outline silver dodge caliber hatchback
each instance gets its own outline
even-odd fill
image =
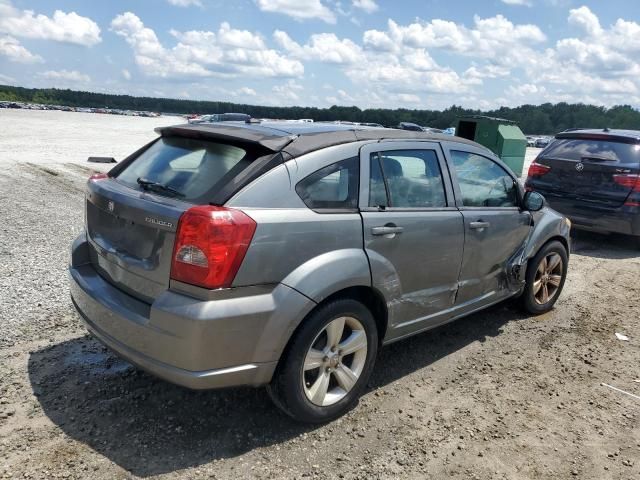
[[[158,129],[160,137],[129,156],[108,173],[90,178],[86,195],[86,230],[73,242],[70,271],[72,299],[90,332],[117,354],[162,379],[197,390],[241,385],[266,386],[276,404],[292,417],[305,422],[324,422],[347,412],[364,389],[381,346],[443,324],[517,295],[528,312],[536,314],[550,310],[560,295],[567,274],[570,221],[545,206],[541,194],[524,191],[514,174],[490,151],[464,139],[427,133],[346,125],[273,122],[182,125]]]

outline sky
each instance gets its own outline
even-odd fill
[[[442,109],[454,105],[483,109],[550,102],[582,102],[606,106],[629,104],[640,108],[640,1],[623,0],[285,0],[0,0],[0,84],[34,87],[54,87],[121,94],[269,105],[296,105],[326,107],[334,105],[383,108]]]

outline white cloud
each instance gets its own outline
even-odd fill
[[[537,94],[542,94],[546,93],[546,89],[544,86],[538,87],[537,85],[528,83],[524,83],[517,85],[513,85],[508,88],[508,93],[514,96],[523,97],[528,97]]]
[[[167,78],[221,77],[230,78],[241,76],[261,77],[298,77],[304,73],[304,67],[300,61],[288,58],[275,50],[267,48],[261,37],[248,31],[234,29],[224,21],[217,32],[199,31],[180,32],[175,30],[170,31],[178,42],[173,48],[165,48],[160,42],[153,30],[144,26],[143,22],[133,13],[127,12],[112,19],[111,28],[117,35],[122,36],[133,49],[136,63],[146,75]]]
[[[313,19],[317,19],[332,24],[336,23],[336,14],[319,0],[254,0],[261,11],[284,14],[298,21]]]
[[[384,32],[376,30],[369,30],[364,32],[363,37],[364,46],[373,50],[386,51],[390,52],[395,50],[399,47],[398,43],[394,42],[388,34]]]
[[[568,20],[569,24],[580,27],[589,35],[599,35],[603,32],[598,18],[586,5],[579,8],[571,10]]]
[[[131,79],[131,75],[129,71],[127,69],[123,69],[122,71],[122,75],[127,81]]]
[[[531,8],[532,4],[531,0],[502,0],[502,2],[508,5],[527,6]]]
[[[0,36],[0,55],[6,57],[11,61],[19,63],[36,63],[44,61],[41,57],[32,53],[23,46],[22,46],[18,40],[8,35]]]
[[[274,39],[279,46],[295,57],[307,60],[313,60],[326,63],[341,64],[349,64],[357,62],[361,59],[362,51],[361,47],[349,39],[339,39],[334,33],[327,33],[313,34],[305,45],[301,45],[296,42],[284,31],[276,30],[274,33]]]
[[[75,83],[89,83],[92,79],[87,75],[79,72],[75,70],[70,71],[62,69],[64,70],[55,71],[51,70],[40,73],[38,75],[49,80],[57,81],[61,81]]]
[[[66,13],[60,10],[56,10],[51,18],[41,14],[36,14],[31,10],[19,10],[13,7],[9,0],[0,0],[0,32],[20,37],[46,40],[50,40],[87,46],[95,45],[101,41],[100,29],[94,21],[87,17],[80,16],[74,12]]]
[[[354,8],[360,9],[370,14],[376,12],[379,8],[375,0],[352,0],[352,4]]]
[[[196,6],[201,7],[202,5],[201,0],[167,0],[170,4],[175,6],[182,7]]]
[[[299,93],[303,91],[304,87],[293,79],[289,79],[285,84],[280,85],[276,85],[272,87],[272,92],[275,97],[279,102],[283,102],[286,104],[293,104],[298,103],[301,99]]]
[[[248,87],[242,87],[235,92],[235,93],[240,96],[250,96],[254,97],[257,96],[257,92],[253,89]]]
[[[532,46],[545,41],[546,37],[538,26],[531,24],[515,25],[501,14],[488,18],[474,17],[474,27],[470,28],[454,22],[440,19],[433,19],[428,22],[418,20],[408,25],[400,25],[389,19],[387,32],[372,30],[366,31],[363,37],[371,43],[373,38],[388,45],[381,32],[394,44],[400,44],[413,48],[436,48],[451,51],[462,55],[493,59],[510,58],[515,54],[520,55],[519,49]]]

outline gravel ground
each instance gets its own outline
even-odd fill
[[[622,237],[575,233],[568,281],[556,308],[545,316],[528,317],[509,302],[382,350],[368,390],[356,408],[340,420],[315,428],[295,423],[275,409],[262,389],[235,389],[207,392],[192,392],[157,380],[113,356],[85,333],[70,303],[66,277],[69,244],[82,227],[82,192],[91,168],[83,161],[89,154],[122,157],[153,137],[152,127],[178,121],[171,118],[147,119],[60,112],[0,111],[0,292],[0,478],[317,478],[602,479],[640,479],[640,400],[602,386],[603,382],[640,396],[640,284],[640,254]],[[617,340],[615,331],[629,336],[629,341]]]

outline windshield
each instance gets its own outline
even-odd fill
[[[162,137],[139,156],[116,177],[118,181],[132,188],[139,189],[145,188],[138,180],[156,183],[161,188],[154,188],[153,192],[159,195],[178,196],[182,199],[194,203],[208,203],[213,194],[233,178],[251,162],[245,150],[236,146],[200,140],[177,137]]]

